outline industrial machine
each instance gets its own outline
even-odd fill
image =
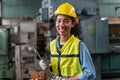
[[[120,18],[118,17],[114,17],[116,18],[109,18],[108,22],[110,23],[108,23],[109,27],[109,53],[107,54],[102,56],[102,74],[104,79],[117,78],[119,78],[120,76],[120,66],[119,62],[120,58]]]
[[[15,61],[16,69],[16,80],[25,80],[36,79],[40,79],[40,78],[44,79],[46,78],[45,76],[45,72],[41,70],[41,69],[38,62],[40,61],[38,60],[40,60],[38,55],[33,52],[28,52],[30,51],[26,50],[26,47],[30,47],[28,46],[35,48],[38,53],[42,57],[46,58],[47,56],[45,55],[49,52],[46,52],[46,48],[47,44],[46,43],[48,39],[49,41],[49,37],[47,40],[47,27],[45,27],[49,24],[45,23],[44,23],[36,21],[27,21],[21,20],[20,23],[20,25],[17,36],[18,36],[19,40],[19,41],[14,44],[16,44],[15,49],[15,59],[16,63]]]
[[[7,28],[4,26],[0,26],[0,80],[6,79],[11,80],[15,79],[15,58],[14,54],[15,56],[14,50],[14,46],[12,44],[12,38],[11,40],[13,33],[14,35],[14,29],[12,27],[8,28]]]

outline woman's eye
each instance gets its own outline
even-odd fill
[[[69,23],[69,20],[66,20],[63,22],[68,23]]]
[[[62,22],[60,20],[56,20],[57,24],[58,23]]]
[[[56,23],[61,23],[61,22],[65,23],[69,23],[69,20],[56,20]]]

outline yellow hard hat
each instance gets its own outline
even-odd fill
[[[54,13],[54,15],[61,14],[70,16],[76,18],[77,16],[75,9],[70,3],[66,2],[66,3],[61,4]]]

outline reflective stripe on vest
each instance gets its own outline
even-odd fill
[[[51,58],[52,72],[54,74],[60,76],[65,76],[67,77],[74,76],[82,72],[82,69],[80,63],[79,47],[80,40],[73,35],[67,40],[67,41],[64,45],[60,50],[59,52],[57,49],[57,45],[56,47],[57,40],[58,39],[56,39],[51,42],[50,43]]]

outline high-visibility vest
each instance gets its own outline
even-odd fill
[[[82,68],[80,62],[80,55],[79,48],[80,40],[73,35],[72,35],[62,47],[59,52],[58,49],[56,45],[57,41],[57,38],[51,42],[50,43],[51,58],[52,72],[54,75],[69,77],[71,76],[75,76],[80,73],[82,72]]]

